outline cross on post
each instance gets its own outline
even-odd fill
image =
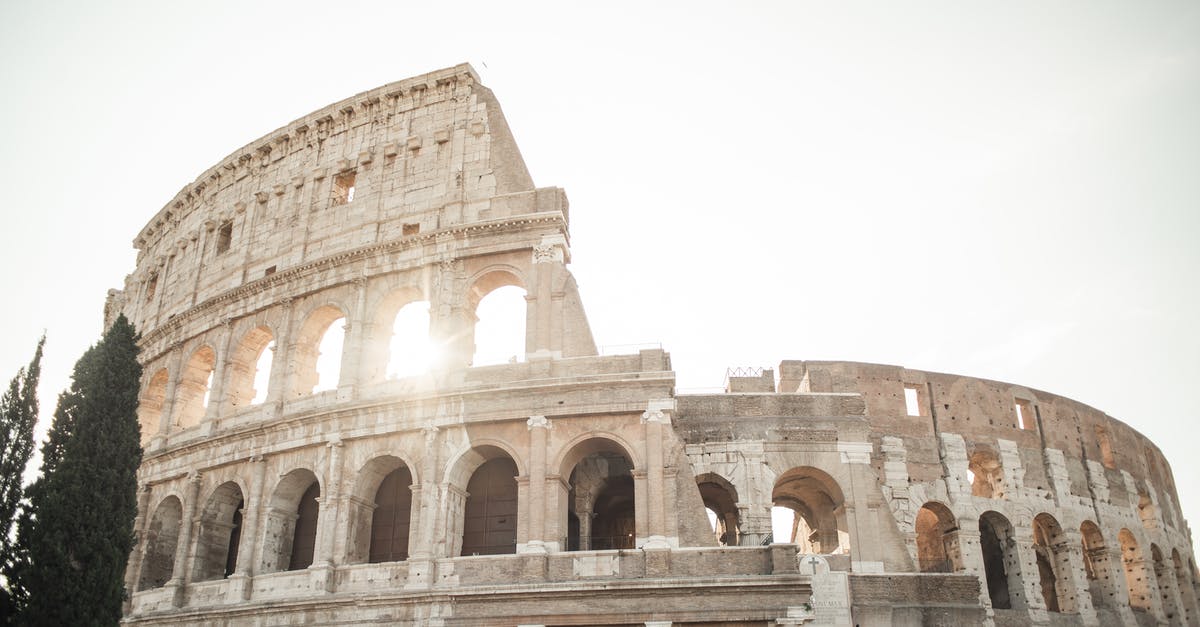
[[[813,556],[807,561],[812,567],[812,573],[810,574],[816,575],[816,567],[820,562],[819,558]]]

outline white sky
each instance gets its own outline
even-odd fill
[[[28,361],[42,328],[49,332],[41,397],[47,419],[74,362],[99,335],[104,294],[134,268],[133,236],[177,191],[227,154],[299,116],[368,88],[465,61],[472,62],[499,99],[537,184],[565,187],[571,199],[574,270],[599,344],[661,342],[672,354],[680,389],[719,387],[727,366],[774,366],[782,359],[856,359],[1010,381],[1072,397],[1125,420],[1158,443],[1171,461],[1189,520],[1200,521],[1199,403],[1193,396],[1200,378],[1200,6],[1194,2],[621,3],[484,3],[132,2],[115,4],[26,1],[0,4],[0,186],[6,193],[0,229],[0,381]]]

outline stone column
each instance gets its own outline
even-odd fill
[[[368,327],[365,320],[367,285],[367,279],[361,276],[355,279],[356,295],[354,310],[349,313],[345,329],[345,338],[341,361],[337,395],[339,400],[347,400],[356,396],[362,380],[362,372],[365,337]]]
[[[1028,612],[1031,624],[1049,624],[1049,617],[1046,604],[1041,592],[1040,577],[1034,545],[1032,528],[1013,525],[1011,531],[1014,536],[1006,541],[1012,545],[1005,550],[1005,569],[1008,576],[1010,594],[1014,609],[1020,609],[1023,603]]]
[[[279,415],[282,411],[282,403],[292,396],[292,391],[289,387],[289,363],[292,358],[293,351],[291,347],[294,333],[293,325],[294,309],[292,298],[285,298],[278,303],[284,312],[283,319],[279,331],[279,337],[275,338],[275,345],[268,388],[268,394],[266,404],[272,406],[273,415]]]
[[[227,318],[222,321],[222,332],[223,336],[215,358],[211,389],[209,391],[209,401],[201,424],[202,434],[207,435],[212,433],[213,423],[228,408],[225,390],[228,388],[228,381],[230,377],[229,358],[233,337],[232,328],[232,319]]]
[[[545,533],[547,512],[546,501],[546,454],[548,430],[553,426],[545,416],[535,415],[527,419],[527,427],[530,434],[529,475],[529,498],[527,506],[521,509],[528,517],[528,535],[526,543],[518,545],[518,553],[546,553]]]
[[[452,259],[440,262],[434,275],[435,287],[431,296],[430,311],[431,335],[437,347],[438,355],[438,363],[434,365],[436,370],[449,370],[467,367],[471,363],[474,352],[474,327],[476,320],[474,312],[469,308],[464,296],[459,288],[461,282],[459,276],[462,263]]]
[[[646,472],[645,487],[647,511],[647,537],[643,547],[647,549],[669,549],[672,545],[666,534],[664,490],[664,465],[662,445],[663,427],[670,424],[669,412],[674,411],[674,399],[650,401],[648,410],[642,413],[641,421],[644,426],[645,442],[645,458]]]
[[[131,595],[137,591],[138,578],[143,560],[148,547],[146,539],[147,527],[151,517],[148,509],[151,493],[149,485],[141,485],[138,490],[137,499],[137,514],[134,522],[135,548],[131,555],[127,568],[125,579],[125,588],[127,593],[123,603],[123,613],[128,614],[131,606]]]
[[[562,354],[562,340],[553,332],[555,302],[553,289],[559,270],[564,266],[566,241],[560,235],[543,237],[542,242],[534,247],[532,255],[533,269],[533,282],[531,293],[527,295],[527,302],[533,307],[533,313],[526,318],[531,322],[527,327],[526,350],[528,359],[545,358],[559,358]]]
[[[432,585],[434,574],[434,559],[437,555],[434,550],[436,525],[439,513],[439,490],[436,478],[438,457],[438,427],[428,426],[423,431],[425,447],[419,476],[414,479],[420,483],[412,488],[412,517],[410,521],[408,573],[405,589],[427,589]]]
[[[332,593],[335,582],[334,571],[336,564],[334,553],[334,546],[338,525],[341,495],[343,443],[339,435],[334,435],[327,444],[329,452],[327,457],[328,465],[326,473],[327,483],[325,493],[321,495],[318,522],[318,541],[314,562],[311,568],[316,571],[313,575],[314,589]]]
[[[176,398],[179,379],[182,375],[181,371],[182,347],[179,342],[170,347],[171,354],[168,372],[168,380],[165,392],[160,419],[160,426],[149,447],[152,450],[161,446],[172,426],[172,420]]]
[[[193,539],[195,535],[195,529],[199,524],[199,518],[196,514],[202,477],[199,472],[194,471],[189,475],[182,515],[179,541],[176,550],[171,579],[163,586],[172,590],[172,602],[175,607],[183,607],[185,587],[188,580],[194,553]]]
[[[242,529],[240,534],[238,555],[234,573],[228,577],[230,582],[227,599],[232,603],[250,599],[252,588],[252,581],[257,554],[260,550],[259,527],[263,503],[263,488],[265,483],[266,463],[264,455],[254,455],[249,458],[251,481],[247,497],[244,502],[242,513]]]
[[[1076,530],[1064,529],[1062,533],[1062,540],[1051,547],[1060,571],[1055,574],[1067,585],[1072,586],[1075,598],[1075,610],[1080,616],[1082,625],[1098,625],[1099,621],[1090,594],[1090,587],[1084,562],[1082,543],[1082,534]]]
[[[962,573],[976,576],[979,582],[981,606],[985,608],[990,617],[993,612],[987,582],[986,572],[981,545],[981,536],[978,518],[969,517],[957,519],[959,529],[956,535],[962,561]]]

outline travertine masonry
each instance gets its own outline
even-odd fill
[[[139,413],[145,448],[134,551],[128,569],[126,623],[186,625],[389,624],[446,625],[798,625],[849,614],[858,625],[1080,624],[1200,624],[1194,554],[1167,462],[1154,444],[1112,417],[1069,399],[1004,383],[867,363],[785,361],[773,370],[733,373],[723,394],[677,395],[670,355],[657,347],[625,355],[598,355],[572,273],[568,203],[561,188],[535,188],[496,100],[465,64],[390,84],[321,109],[243,147],[189,184],[137,234],[138,265],[105,305],[106,320],[123,311],[141,330],[145,373]],[[478,365],[475,358],[477,306],[498,288],[524,291],[523,351],[510,364]],[[420,347],[394,325],[399,313],[429,315],[415,333],[434,347],[430,366],[401,373],[396,366]],[[849,600],[812,598],[814,575],[845,581]]]

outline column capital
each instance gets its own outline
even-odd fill
[[[549,429],[553,427],[552,423],[543,415],[531,415],[527,421],[527,428],[532,431],[534,428]]]

